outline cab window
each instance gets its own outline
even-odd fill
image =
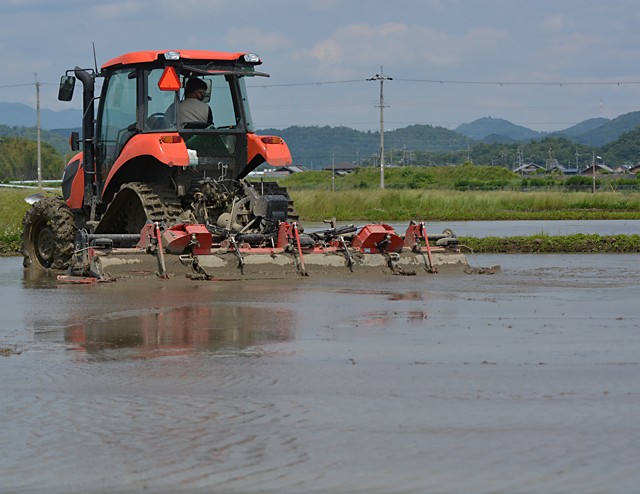
[[[178,96],[177,91],[164,91],[159,89],[158,84],[165,69],[155,69],[148,72],[147,77],[147,102],[145,110],[144,131],[167,130],[176,130],[175,121],[171,118],[167,118],[168,114],[166,113],[169,108],[173,108],[174,103]]]
[[[99,138],[98,158],[102,166],[108,168],[113,165],[122,147],[135,131],[136,117],[136,80],[135,73],[130,70],[115,71],[105,82],[107,86],[103,94],[101,115],[98,134]]]
[[[163,91],[159,89],[158,82],[162,74],[162,68],[148,72],[148,91],[145,115],[145,122],[144,127],[145,131],[164,130],[173,130],[177,128],[176,102],[184,99],[184,89],[177,91]],[[206,101],[212,112],[214,128],[233,128],[240,122],[239,108],[235,105],[231,85],[233,80],[230,76],[220,75],[207,75],[198,77],[206,83],[208,88]],[[183,76],[182,83],[183,89],[187,79]]]

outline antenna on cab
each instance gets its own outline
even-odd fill
[[[94,61],[95,71],[96,75],[98,72],[97,58],[96,55],[95,42],[92,42],[93,52]]]

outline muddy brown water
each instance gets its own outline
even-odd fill
[[[88,286],[58,285],[54,279],[24,276],[19,258],[0,258],[0,348],[0,442],[0,492],[138,492],[409,493],[638,492],[640,456],[640,255],[559,255],[475,256],[469,261],[485,266],[501,264],[502,272],[492,275],[434,275],[426,277],[238,282],[129,281]]]

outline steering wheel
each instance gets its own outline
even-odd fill
[[[147,123],[150,129],[158,129],[163,127],[164,126],[165,114],[161,112],[157,112],[159,113],[154,113],[150,115],[147,119]]]

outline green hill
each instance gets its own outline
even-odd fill
[[[569,139],[575,143],[595,147],[599,147],[614,141],[624,133],[634,129],[640,124],[640,111],[625,114],[611,120],[602,117],[589,119],[563,130],[549,133],[534,131],[526,127],[516,125],[504,119],[488,117],[481,118],[467,124],[463,124],[457,127],[456,131],[477,141],[489,144],[496,143],[524,142],[543,139],[547,137],[561,137]]]
[[[70,132],[65,135],[57,131],[41,130],[41,142],[51,145],[57,152],[63,156],[66,154],[70,156],[71,151],[69,144],[69,138]],[[36,127],[8,126],[0,125],[0,137],[16,137],[36,141],[37,139],[37,131]]]
[[[259,129],[258,134],[271,134],[283,137],[292,152],[294,163],[312,168],[325,168],[333,162],[366,163],[379,153],[380,139],[380,132],[365,132],[346,127],[293,126],[283,129]],[[460,134],[445,128],[426,125],[413,125],[384,133],[386,151],[396,153],[396,160],[401,160],[404,151],[445,152],[462,150],[473,144],[472,140]]]
[[[609,119],[602,117],[592,118],[579,123],[566,129],[548,134],[551,137],[564,137],[568,139],[574,139],[584,134],[595,130],[609,123]]]
[[[640,126],[621,135],[617,140],[602,147],[602,153],[607,162],[619,164],[635,165],[640,162]]]
[[[640,111],[636,111],[621,115],[598,127],[582,134],[575,136],[572,140],[578,143],[593,146],[601,146],[613,142],[625,133],[634,129],[640,124]]]
[[[492,140],[487,142],[493,142],[500,141],[499,136],[515,141],[525,141],[543,137],[543,133],[534,131],[526,127],[517,125],[500,118],[484,117],[467,124],[460,124],[455,131],[477,141],[481,141],[486,142],[485,138],[492,136]]]

